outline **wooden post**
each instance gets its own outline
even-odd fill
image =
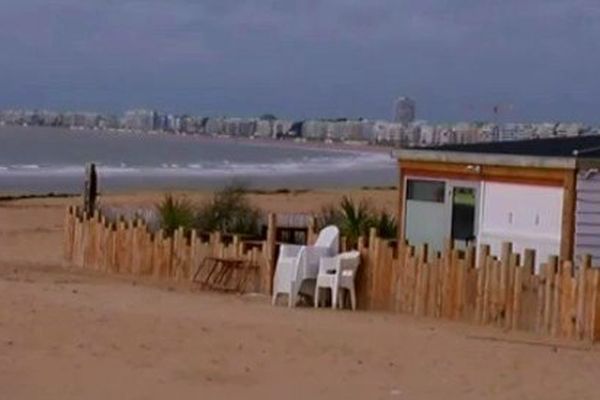
[[[68,206],[65,212],[64,220],[63,243],[63,258],[67,261],[72,261],[72,206]]]
[[[99,229],[100,227],[99,234],[100,244],[98,257],[100,270],[104,273],[108,272],[109,247],[108,234],[107,222],[105,216],[101,216],[100,218]]]
[[[443,318],[451,318],[453,313],[453,297],[454,283],[453,279],[455,270],[455,253],[453,250],[453,244],[451,240],[447,240],[445,244],[442,267],[442,279],[441,302],[441,312]]]
[[[577,196],[576,194],[577,174],[576,169],[565,172],[563,187],[563,201],[561,221],[561,235],[560,256],[562,260],[569,260],[573,259],[575,231],[575,220]]]
[[[470,245],[466,248],[465,255],[465,266],[467,270],[473,269],[475,268],[476,256],[476,249],[474,246]]]
[[[196,270],[199,266],[198,253],[198,233],[196,229],[192,229],[191,233],[190,244],[190,268],[189,279],[192,280]]]
[[[153,249],[151,233],[149,232],[147,224],[143,220],[141,228],[143,233],[143,240],[144,246],[142,266],[142,273],[145,275],[152,275],[152,251]]]
[[[501,292],[502,260],[496,260],[493,264],[491,295],[492,302],[491,305],[491,322],[497,325],[501,325],[500,323],[502,311],[501,300]]]
[[[555,270],[553,290],[552,306],[551,323],[551,335],[557,338],[560,334],[561,330],[560,324],[561,320],[561,297],[563,288],[562,287],[562,280],[563,266],[559,262],[558,257],[556,260],[557,265]]]
[[[92,233],[90,227],[90,215],[84,212],[83,219],[83,230],[84,234],[83,239],[84,237],[83,244],[83,261],[82,265],[85,269],[90,267],[89,260],[89,245],[91,238]]]
[[[523,278],[524,268],[519,266],[520,262],[519,258],[520,258],[519,254],[514,253],[511,257],[511,267],[514,268],[514,277],[512,295],[512,303],[510,321],[510,328],[514,330],[518,329],[521,312],[521,297],[523,286],[522,288],[523,283],[522,282]],[[506,321],[509,321],[508,317]]]
[[[76,221],[75,210],[73,206],[68,206],[65,213],[64,222],[63,250],[63,256],[66,261],[73,262],[73,251],[75,236],[75,225]]]
[[[271,294],[272,290],[273,276],[275,271],[276,261],[275,257],[276,247],[276,241],[277,219],[276,214],[272,213],[268,214],[267,233],[266,241],[263,244],[263,254],[265,255],[267,267],[264,275],[261,280],[261,284],[265,292]]]
[[[127,273],[131,274],[133,265],[133,253],[132,248],[133,250],[132,242],[133,244],[134,227],[133,223],[134,222],[130,221],[126,223],[126,240],[123,247],[125,256],[125,261],[126,269]]]
[[[487,259],[490,254],[490,245],[481,245],[479,250],[477,272],[477,285],[476,300],[475,319],[476,323],[480,324],[483,323],[483,313],[484,291],[486,279],[486,273],[487,269],[486,267]]]
[[[564,261],[561,266],[562,270],[560,275],[561,279],[560,287],[561,291],[560,306],[560,328],[559,333],[561,337],[572,338],[574,331],[574,326],[572,323],[574,315],[572,312],[571,302],[573,289],[573,284],[574,280],[572,276],[573,270],[573,263],[570,261]]]
[[[554,293],[555,276],[558,263],[558,256],[550,256],[547,263],[545,273],[545,293],[544,298],[545,302],[544,307],[543,326],[543,330],[546,334],[550,334],[551,330],[553,317],[552,315],[553,311]]]
[[[85,239],[87,234],[86,227],[86,221],[87,217],[84,212],[82,215],[78,215],[76,218],[75,247],[74,245],[74,264],[80,268],[84,268],[85,244]]]
[[[168,235],[163,238],[161,251],[163,252],[163,265],[162,270],[165,272],[164,275],[167,279],[171,279],[173,272],[173,265],[174,243],[174,238]]]
[[[520,307],[520,300],[522,288],[521,278],[520,255],[517,253],[511,253],[509,263],[509,278],[507,284],[507,292],[505,304],[505,309],[506,311],[504,328],[508,329],[514,329],[518,323]],[[515,320],[515,307],[516,309],[517,316]],[[516,278],[518,274],[520,278]]]
[[[457,257],[455,264],[456,272],[456,284],[455,301],[453,317],[454,320],[462,319],[464,315],[467,287],[466,289],[467,281],[467,261],[465,258]]]
[[[589,338],[592,342],[597,341],[600,337],[600,315],[599,311],[600,301],[600,272],[597,268],[593,268],[592,272],[592,294],[589,307],[591,308],[590,315],[590,334]]]
[[[508,320],[507,316],[508,312],[508,297],[510,269],[510,262],[512,251],[512,243],[508,242],[502,243],[501,264],[499,284],[498,303],[498,311],[497,309],[498,318],[497,322],[502,326]]]
[[[578,292],[578,285],[576,269],[575,264],[571,263],[571,273],[570,284],[571,286],[570,290],[568,304],[569,302],[568,329],[568,338],[576,338],[577,332],[577,322]]]
[[[410,294],[410,277],[411,265],[414,261],[416,257],[415,258],[414,252],[415,250],[413,246],[407,246],[403,251],[403,264],[401,268],[400,282],[400,303],[398,309],[402,312],[407,312]]]
[[[417,254],[416,284],[414,304],[414,314],[421,316],[425,314],[425,309],[427,293],[428,268],[427,264],[428,260],[428,248],[427,244],[424,244],[419,247]]]
[[[173,256],[172,277],[177,281],[183,281],[185,277],[185,233],[183,227],[178,227],[180,228],[176,229],[173,235]]]
[[[492,302],[493,298],[492,294],[494,283],[495,274],[494,273],[495,268],[494,267],[496,261],[494,257],[490,255],[487,258],[485,265],[485,277],[483,297],[482,308],[482,324],[487,324],[490,320],[491,308],[490,306]]]
[[[587,277],[587,272],[591,267],[592,259],[590,255],[584,255],[581,264],[577,271],[577,305],[576,328],[577,337],[583,340],[585,333],[585,318],[586,304],[587,282],[586,275]]]
[[[367,281],[367,285],[366,289],[367,297],[365,304],[368,309],[372,309],[374,305],[375,301],[373,288],[375,283],[376,270],[378,262],[378,251],[377,232],[376,228],[372,228],[369,230],[368,257],[369,261],[366,275],[368,277]],[[345,243],[345,240],[342,241]]]
[[[437,317],[437,298],[439,291],[439,270],[441,261],[439,256],[435,255],[434,259],[430,263],[429,270],[428,291],[428,297],[426,307],[426,316]]]
[[[538,276],[537,296],[536,307],[536,332],[541,333],[544,331],[544,318],[545,300],[546,278],[547,263],[543,263],[540,267],[540,272]]]
[[[164,254],[163,249],[164,232],[161,228],[154,236],[153,247],[153,253],[152,257],[153,263],[153,275],[158,281],[164,276],[163,265]]]
[[[98,194],[97,178],[96,167],[94,163],[90,163],[86,165],[86,177],[84,187],[84,211],[89,215],[93,215],[96,208],[97,192]]]
[[[525,270],[524,274],[527,275],[533,275],[535,272],[536,253],[535,250],[531,249],[525,249],[524,254],[524,258],[523,267]]]
[[[110,256],[109,265],[109,271],[112,273],[118,273],[118,250],[119,246],[118,237],[118,228],[116,223],[111,223],[109,229],[109,245],[110,251],[109,258]]]

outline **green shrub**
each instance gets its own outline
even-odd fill
[[[320,212],[316,216],[316,225],[322,228],[326,226],[332,225],[340,227],[344,218],[340,210],[337,205],[330,204],[323,207]]]
[[[167,194],[161,202],[157,205],[160,221],[160,226],[168,235],[172,235],[174,231],[180,227],[187,229],[191,229],[194,227],[195,213],[193,205],[186,199],[177,199],[171,194]]]
[[[197,228],[207,232],[218,231],[223,233],[236,234],[255,236],[260,234],[260,220],[261,214],[260,210],[252,206],[247,197],[247,192],[244,186],[240,185],[230,185],[215,193],[212,199],[201,206],[197,214],[196,221]]]
[[[346,237],[347,244],[352,247],[356,247],[359,237],[368,235],[369,230],[374,224],[373,212],[368,204],[364,201],[357,203],[351,198],[344,196],[339,207],[343,218],[339,227],[342,235]]]
[[[346,237],[347,245],[351,247],[355,247],[360,236],[368,236],[371,228],[376,228],[380,237],[387,239],[394,239],[397,235],[397,223],[395,217],[391,214],[383,210],[378,212],[371,207],[366,201],[356,202],[350,197],[345,196],[338,205],[329,205],[323,208],[317,216],[317,223],[320,228],[324,227],[328,225],[334,225],[338,227],[342,236]]]
[[[380,237],[387,239],[396,239],[398,232],[398,225],[395,217],[391,214],[384,210],[379,213],[377,217],[375,226]]]

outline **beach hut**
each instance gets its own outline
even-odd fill
[[[442,146],[434,148],[401,149],[394,152],[399,166],[400,189],[399,216],[399,235],[401,240],[407,240],[412,244],[428,243],[432,250],[442,250],[445,240],[450,239],[459,247],[469,244],[489,244],[493,254],[500,254],[502,242],[509,241],[513,243],[517,252],[529,247],[536,250],[539,262],[545,261],[548,255],[557,255],[566,260],[582,254],[591,254],[595,262],[600,260],[600,135],[541,139]]]

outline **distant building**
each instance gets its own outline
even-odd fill
[[[301,136],[306,139],[311,140],[324,140],[327,138],[327,134],[329,122],[320,120],[305,120],[302,125]]]
[[[205,119],[207,120],[204,123],[204,133],[212,135],[221,135],[225,134],[225,118],[221,117],[213,117]]]
[[[156,129],[156,125],[160,120],[158,117],[156,112],[151,110],[131,110],[126,112],[123,118],[123,124],[124,128],[133,130],[146,131],[151,131]]]
[[[415,101],[407,97],[401,97],[396,100],[394,107],[394,122],[405,124],[410,124],[415,120],[416,116],[416,106]]]
[[[256,129],[254,133],[255,137],[269,138],[273,137],[273,129],[272,125],[273,121],[270,120],[260,119],[256,121]]]
[[[281,137],[287,135],[290,130],[292,126],[292,122],[291,121],[283,120],[273,120],[272,123],[273,133],[273,137]]]

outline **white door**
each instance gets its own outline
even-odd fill
[[[500,255],[502,242],[507,241],[512,242],[515,251],[520,252],[527,248],[536,249],[538,264],[547,260],[549,255],[560,255],[560,248],[562,221],[563,188],[530,185],[484,182],[482,186],[481,197],[481,208],[479,226],[479,243],[490,244],[493,255]]]

